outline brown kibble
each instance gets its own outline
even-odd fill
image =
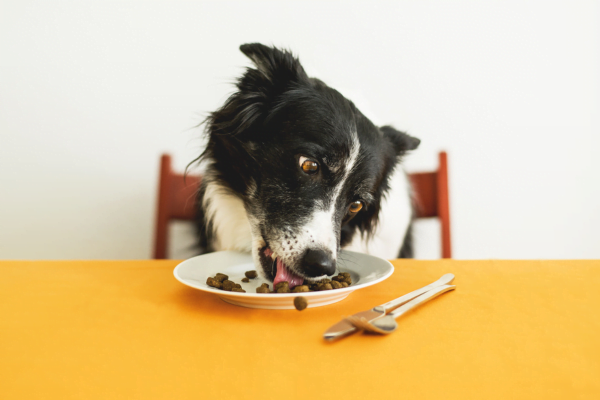
[[[337,277],[333,277],[338,279],[334,279],[341,283],[343,282],[347,282],[348,286],[352,284],[352,281],[350,273],[344,272],[345,273],[340,273]]]
[[[207,285],[213,287],[220,289],[222,288],[222,283],[211,277],[209,277],[206,282]]]
[[[274,287],[275,292],[276,291],[281,288],[285,286],[286,287],[289,289],[289,283],[286,281],[285,281],[277,283]]]
[[[249,271],[245,272],[245,276],[250,279],[254,279],[258,276],[256,271],[254,270]]]
[[[339,273],[338,276],[333,277],[332,280],[337,281],[341,283],[346,282],[348,286],[352,284],[352,281],[350,273],[345,272],[343,273]]]
[[[332,288],[334,289],[338,289],[342,287],[342,284],[340,282],[336,281],[332,281],[331,284]]]
[[[337,289],[350,286],[352,282],[349,273],[341,273],[336,276],[316,282],[306,281],[304,284],[295,286],[292,291],[289,286],[289,282],[286,281],[280,282],[271,290],[268,283],[263,283],[256,289],[256,293],[301,293]],[[207,278],[206,284],[211,287],[227,291],[232,291],[245,293],[246,292],[241,285],[228,279],[228,274],[217,273],[214,277]],[[250,282],[250,279],[254,279],[258,277],[257,271],[246,271],[245,276],[241,281],[245,283]]]
[[[232,291],[232,289],[236,287],[236,284],[233,282],[229,280],[225,280],[222,284],[222,289],[228,291]]]
[[[306,285],[298,285],[297,287],[296,285],[292,291],[293,293],[308,292],[309,292],[309,287]]]
[[[307,308],[308,303],[306,298],[301,296],[299,296],[294,298],[294,305],[297,310],[300,311],[305,310],[303,309]]]

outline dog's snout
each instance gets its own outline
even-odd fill
[[[335,272],[336,262],[333,258],[330,252],[323,250],[313,250],[309,249],[304,254],[302,258],[302,267],[307,276],[316,277],[326,275],[333,275]]]

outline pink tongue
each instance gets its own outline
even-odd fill
[[[294,288],[294,287],[303,283],[304,279],[301,277],[295,274],[286,267],[283,263],[280,258],[277,258],[277,272],[273,282],[273,286],[280,282],[287,281],[289,284],[290,289]]]

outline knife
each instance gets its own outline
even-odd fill
[[[444,275],[436,281],[428,285],[400,297],[384,304],[375,307],[371,309],[354,314],[353,317],[364,318],[369,322],[376,320],[383,317],[390,312],[422,294],[427,292],[437,287],[451,284],[456,276],[450,273]],[[325,340],[332,341],[345,337],[357,331],[357,328],[344,319],[329,328],[323,335]]]

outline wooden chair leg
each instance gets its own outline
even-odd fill
[[[168,232],[168,212],[170,208],[171,193],[170,192],[171,160],[169,155],[164,154],[161,156],[159,186],[158,195],[158,204],[155,231],[154,254],[154,259],[163,259],[167,258]]]
[[[449,205],[448,180],[447,157],[447,152],[439,152],[439,169],[437,175],[438,207],[438,214],[440,219],[441,225],[442,253],[442,258],[452,258],[451,249],[450,216]]]

